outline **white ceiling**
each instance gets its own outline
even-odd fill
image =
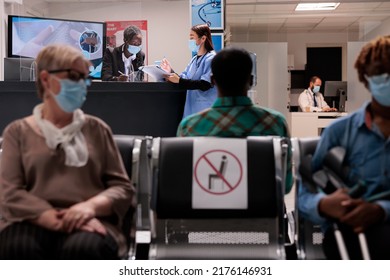
[[[373,1],[337,1],[341,3],[335,11],[313,12],[296,12],[295,8],[298,2],[317,2],[315,1],[287,1],[235,0],[227,0],[226,12],[227,22],[231,27],[231,32],[258,33],[263,33],[267,32],[278,33],[292,33],[297,32],[301,33],[320,32],[358,32],[363,26],[372,25],[378,25],[383,21],[390,18],[390,1],[375,2]]]
[[[383,21],[390,18],[390,0],[380,1],[342,0],[336,2],[342,2],[335,11],[315,12],[294,12],[295,8],[298,3],[307,2],[331,2],[327,0],[320,1],[310,0],[286,0],[282,1],[276,0],[226,0],[226,25],[230,27],[231,33],[251,34],[274,33],[298,33],[324,32],[328,33],[347,32],[359,32],[362,27],[366,28],[373,28],[378,25]],[[189,0],[46,0],[44,1],[52,3],[87,2],[142,2],[165,1],[191,1]],[[214,1],[212,0],[198,0],[201,1]]]

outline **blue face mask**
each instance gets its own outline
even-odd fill
[[[320,88],[320,86],[314,86],[313,91],[315,93],[319,92]]]
[[[61,79],[55,78],[60,81],[61,87],[60,92],[56,95],[54,97],[57,103],[61,109],[65,112],[71,113],[77,109],[81,108],[86,99],[87,91],[87,82],[81,79],[77,82],[67,79]]]
[[[130,53],[134,55],[135,55],[139,52],[141,51],[141,47],[139,46],[132,45],[128,45],[128,48],[127,48]]]
[[[196,46],[196,41],[194,39],[190,39],[188,43],[188,46],[192,53],[193,52],[197,52],[199,51],[199,47],[201,46],[197,45]]]
[[[383,106],[390,107],[390,79],[389,74],[385,73],[383,74],[369,77],[365,76],[368,82],[370,91],[373,97],[377,102]]]

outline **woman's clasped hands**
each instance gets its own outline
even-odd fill
[[[54,209],[50,209],[45,211],[36,219],[32,221],[32,222],[52,231],[61,231],[69,233],[80,230],[90,232],[94,232],[98,233],[102,235],[106,235],[107,231],[103,225],[95,216],[95,212],[91,204],[87,202],[82,202],[74,205],[69,208],[60,210]]]

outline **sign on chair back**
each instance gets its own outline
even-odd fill
[[[283,216],[283,200],[285,171],[282,165],[286,153],[282,153],[282,139],[278,137],[251,137],[243,139],[204,137],[192,138],[157,138],[153,140],[152,159],[153,181],[151,199],[151,219],[152,237],[149,254],[150,259],[285,259],[283,231],[281,227]]]

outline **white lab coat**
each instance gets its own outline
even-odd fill
[[[302,111],[303,112],[307,112],[306,107],[309,107],[309,112],[322,112],[325,107],[329,107],[324,98],[322,94],[323,93],[317,92],[316,95],[317,107],[314,106],[313,92],[312,92],[310,88],[303,90],[298,99],[298,103]]]

